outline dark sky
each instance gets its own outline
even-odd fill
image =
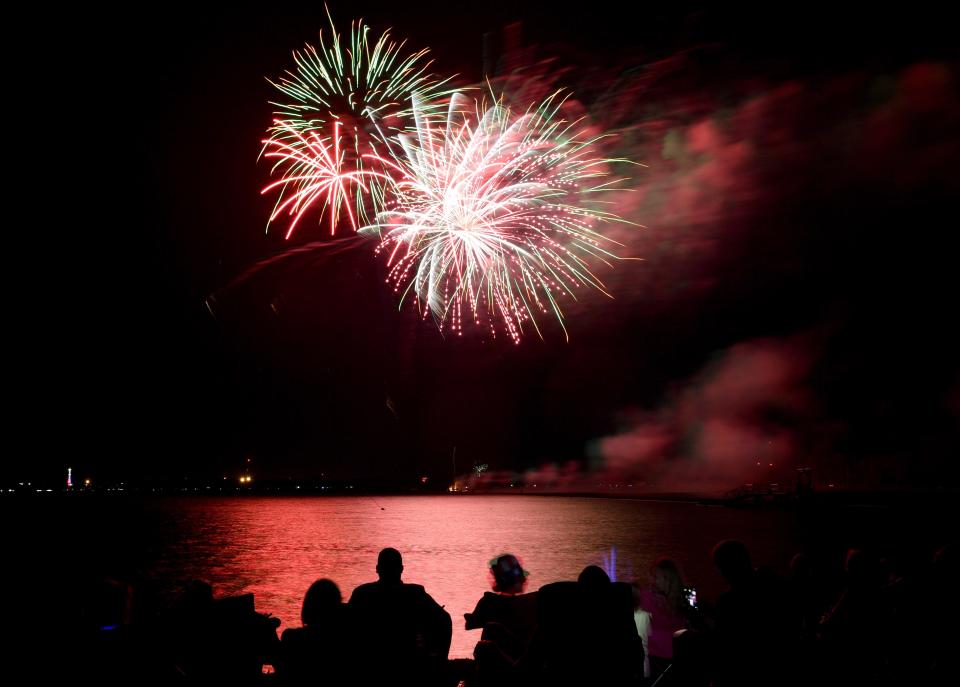
[[[460,72],[464,84],[480,79],[484,53],[502,55],[501,28],[521,21],[526,54],[553,62],[589,112],[622,130],[621,140],[649,166],[633,183],[641,192],[630,216],[651,229],[626,243],[645,263],[626,263],[609,278],[617,300],[590,300],[569,318],[570,344],[556,330],[516,345],[474,334],[450,341],[408,307],[398,313],[378,264],[364,249],[287,264],[228,293],[215,320],[204,300],[251,265],[285,248],[280,232],[263,234],[271,203],[258,194],[270,176],[256,155],[271,114],[269,78],[288,68],[290,51],[313,39],[325,22],[322,5],[254,4],[215,11],[173,4],[24,16],[8,26],[7,134],[7,296],[8,462],[4,481],[58,480],[67,464],[100,480],[217,476],[251,455],[263,477],[450,477],[453,446],[462,470],[477,460],[508,471],[549,463],[612,464],[603,437],[638,437],[655,425],[673,460],[716,460],[700,439],[731,419],[712,409],[691,421],[685,409],[710,395],[743,365],[748,378],[760,358],[782,366],[796,348],[805,363],[776,378],[747,404],[735,388],[738,432],[791,437],[791,462],[807,449],[879,483],[953,480],[960,400],[955,337],[958,71],[949,18],[913,5],[870,13],[804,3],[753,13],[672,4],[627,12],[608,2],[562,12],[552,3],[331,3],[338,25],[358,16],[432,50],[440,72]],[[787,388],[797,402],[785,409],[770,400]]]

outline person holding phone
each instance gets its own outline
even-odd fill
[[[678,565],[672,559],[662,558],[655,563],[651,571],[652,585],[638,588],[637,603],[639,609],[645,612],[648,624],[647,633],[647,654],[649,658],[650,672],[649,677],[653,681],[668,667],[673,658],[673,636],[675,632],[686,628],[692,611],[689,599],[692,592],[695,596],[695,591],[685,587]]]

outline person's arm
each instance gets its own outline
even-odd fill
[[[347,603],[350,607],[355,607],[359,604],[363,603],[366,592],[365,585],[360,585],[354,589]]]
[[[652,593],[648,588],[638,588],[634,596],[635,606],[634,610],[641,610],[652,615],[653,611]]]
[[[487,593],[478,601],[473,613],[464,614],[466,630],[481,629],[491,620],[490,605]]]
[[[478,620],[475,616],[475,612],[473,613],[464,613],[465,625],[465,630],[469,630],[480,629],[483,625]]]
[[[452,638],[452,620],[450,614],[428,594],[424,592],[423,597],[425,605],[427,624],[426,630],[428,649],[428,653],[438,657],[442,656],[445,661],[448,656]]]

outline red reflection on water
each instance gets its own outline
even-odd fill
[[[490,588],[489,560],[504,551],[520,555],[529,571],[528,592],[554,580],[575,579],[586,564],[601,564],[615,546],[619,580],[645,574],[657,557],[667,554],[679,562],[692,583],[708,596],[717,592],[720,581],[710,564],[709,551],[717,541],[735,532],[749,545],[757,561],[785,566],[793,552],[785,513],[759,514],[687,504],[562,497],[558,498],[499,496],[419,496],[370,499],[356,497],[172,499],[155,504],[170,518],[170,528],[158,550],[152,573],[168,588],[194,577],[210,581],[218,596],[253,592],[258,610],[280,617],[283,627],[298,625],[303,594],[315,579],[327,577],[337,582],[346,600],[357,585],[376,579],[375,567],[378,550],[391,545],[404,554],[404,581],[421,584],[453,616],[454,630],[451,657],[470,656],[480,633],[464,631],[463,613],[472,611],[479,597]]]

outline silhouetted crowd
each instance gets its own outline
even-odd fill
[[[452,617],[420,585],[403,582],[402,554],[391,547],[380,551],[376,565],[377,581],[358,586],[345,604],[335,581],[319,579],[304,594],[300,627],[287,629],[278,637],[279,620],[255,611],[253,594],[216,599],[209,584],[192,581],[173,604],[146,617],[137,614],[133,588],[117,581],[102,580],[76,627],[62,629],[73,650],[62,660],[80,660],[80,670],[101,684],[358,685],[490,686],[549,685],[590,685],[727,686],[824,684],[869,685],[955,684],[952,655],[958,644],[957,547],[941,547],[930,561],[914,562],[907,574],[896,561],[880,559],[867,550],[847,551],[842,588],[831,587],[822,573],[802,553],[795,556],[785,577],[752,564],[747,548],[740,541],[725,540],[715,546],[711,557],[728,586],[711,604],[697,598],[696,588],[686,586],[677,563],[659,559],[644,582],[614,582],[601,567],[586,566],[576,581],[553,582],[527,593],[528,574],[515,554],[502,554],[489,561],[492,587],[464,617],[466,630],[480,630],[473,659],[448,660],[452,634]]]

